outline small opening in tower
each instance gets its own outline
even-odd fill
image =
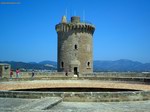
[[[89,63],[88,61],[87,66],[90,67],[90,62]]]
[[[5,66],[5,70],[6,70],[10,67],[7,66]]]
[[[64,68],[64,62],[61,62],[61,67]]]
[[[76,44],[74,47],[77,51],[78,47]]]

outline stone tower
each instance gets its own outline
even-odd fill
[[[80,22],[80,17],[75,16],[71,17],[71,22],[67,22],[67,20],[65,16],[64,17],[63,15],[62,20],[59,24],[56,25],[56,29],[58,36],[58,62],[57,64],[58,72],[64,72],[66,71],[71,72],[75,74],[80,73],[92,73],[93,71],[93,44],[92,39],[93,41],[93,35],[95,28],[92,24],[84,22]]]

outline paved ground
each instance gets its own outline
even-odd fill
[[[40,88],[55,88],[59,87],[57,88],[66,87],[88,87],[105,88],[116,88],[125,89],[142,90],[150,90],[150,86],[149,85],[139,84],[133,84],[121,82],[111,81],[107,81],[91,80],[34,80],[32,81],[14,81],[0,82],[0,90],[8,90],[23,89]]]
[[[54,98],[50,97],[52,98],[32,99],[10,98],[0,98],[0,112],[150,112],[150,100],[146,101],[123,102],[97,102],[99,103],[93,102],[62,102],[62,98]],[[114,82],[108,81],[89,80],[57,80],[33,80],[31,81],[16,81],[0,82],[0,90],[4,90],[23,89],[32,88],[61,87],[90,87],[109,88],[120,88],[127,89],[146,90],[150,90],[150,86],[149,85],[139,84],[130,84],[118,82],[112,81]]]
[[[39,112],[50,109],[51,108],[61,102],[62,102],[62,99],[61,98],[53,97],[46,97],[48,98],[36,99],[31,99],[15,98],[0,98],[0,112],[33,112],[31,111],[37,112],[35,111]]]
[[[150,101],[139,101],[141,102],[137,101],[139,102],[118,102],[102,103],[103,102],[99,103],[80,103],[68,102],[64,102],[59,104],[51,109],[52,110],[59,112],[59,111],[62,112],[150,112]]]
[[[34,99],[28,99],[10,98],[0,98],[0,112],[150,112],[150,100],[148,101],[143,101],[125,102],[101,102],[97,103],[93,102],[60,102],[62,101],[61,98],[52,98]]]

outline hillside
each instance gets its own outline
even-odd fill
[[[126,72],[130,71],[135,72],[139,72],[150,71],[150,63],[143,63],[136,61],[134,61],[123,59],[119,60],[113,61],[94,61],[94,71],[111,71],[122,72]]]
[[[106,71],[113,72],[129,72],[127,71],[136,72],[145,72],[149,71],[150,73],[150,63],[143,63],[136,61],[129,60],[125,59],[120,59],[122,60],[110,61],[99,61],[101,60],[94,61],[94,72]],[[57,68],[57,62],[53,61],[43,61],[38,63],[34,62],[27,63],[23,62],[7,61],[0,61],[0,63],[6,63],[11,64],[12,68],[15,69],[19,68],[30,69],[47,70],[56,70]]]
[[[11,65],[12,69],[16,70],[17,68],[22,69],[30,69],[45,70],[56,70],[57,69],[56,66],[56,62],[51,63],[53,64],[47,63],[48,64],[44,63],[41,62],[41,63],[32,62],[28,63],[22,62],[8,61],[0,61],[0,63],[7,63]],[[50,62],[52,62],[51,60]]]

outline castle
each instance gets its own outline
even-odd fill
[[[57,64],[58,72],[71,72],[75,74],[82,73],[92,73],[93,71],[93,34],[95,30],[95,26],[90,23],[82,22],[80,21],[80,17],[76,16],[71,17],[71,22],[67,22],[66,16],[64,16],[63,15],[62,20],[60,23],[56,25],[56,29],[58,36],[58,51]]]

